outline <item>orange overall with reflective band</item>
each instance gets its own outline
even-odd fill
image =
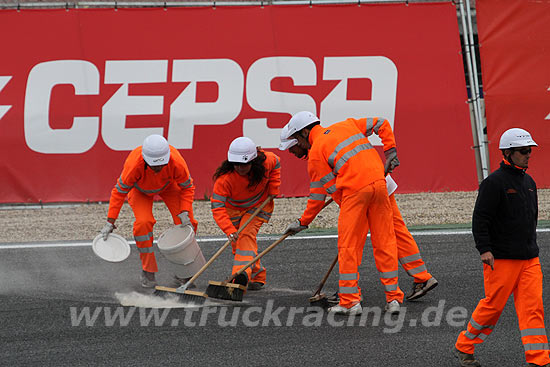
[[[309,139],[311,146],[308,159],[308,171],[311,179],[310,195],[306,209],[300,219],[301,225],[309,225],[322,208],[327,193],[334,195],[335,200],[340,203],[340,212],[338,226],[338,256],[340,277],[339,284],[340,305],[349,308],[360,301],[361,295],[358,285],[359,276],[358,267],[361,263],[363,248],[369,229],[371,230],[374,258],[388,302],[394,300],[403,301],[403,293],[398,285],[398,271],[397,248],[393,225],[392,208],[389,198],[384,177],[384,167],[379,155],[366,137],[374,133],[381,137],[385,150],[395,147],[395,140],[389,121],[379,118],[369,118],[355,119],[351,118],[324,128],[316,125],[310,132]]]
[[[417,244],[405,224],[396,202],[394,194],[391,194],[389,197],[393,215],[393,225],[396,237],[398,258],[399,262],[408,275],[414,278],[414,283],[423,283],[429,280],[432,276],[428,271],[422,258]]]
[[[465,353],[473,354],[476,345],[483,343],[493,330],[511,294],[514,294],[514,303],[518,319],[521,337],[527,362],[542,366],[550,363],[548,341],[544,321],[544,309],[542,299],[542,283],[543,279],[539,257],[526,260],[506,259],[495,259],[493,271],[489,265],[484,264],[484,276],[485,298],[480,300],[470,319],[466,330],[459,334],[456,344],[458,350]]]
[[[111,193],[108,215],[108,218],[117,219],[126,196],[135,216],[133,231],[134,238],[139,252],[143,270],[150,272],[157,272],[158,268],[153,250],[153,227],[156,222],[152,212],[153,202],[155,195],[160,196],[167,206],[172,216],[174,224],[181,224],[181,220],[176,216],[183,211],[188,211],[191,222],[196,231],[198,222],[194,219],[192,206],[195,188],[186,163],[182,156],[174,147],[170,146],[170,161],[160,172],[156,173],[146,165],[142,157],[142,148],[138,147],[131,152],[126,160],[121,174]]]
[[[249,181],[248,176],[242,176],[234,171],[219,177],[215,181],[211,203],[213,216],[220,229],[227,235],[235,233],[240,226],[245,223],[258,206],[262,204],[269,195],[278,195],[280,184],[280,161],[278,156],[270,152],[264,152],[266,156],[264,163],[265,171],[265,177],[259,184],[253,187],[248,187]],[[238,240],[232,243],[234,258],[232,273],[236,272],[256,256],[258,252],[258,248],[256,236],[262,224],[268,222],[273,211],[274,204],[271,200],[239,235]],[[266,279],[266,271],[259,260],[246,270],[249,280],[254,282],[265,283]]]

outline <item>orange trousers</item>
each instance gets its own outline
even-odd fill
[[[142,269],[149,272],[158,272],[158,268],[153,248],[153,228],[156,222],[152,212],[154,196],[146,195],[134,188],[130,192],[128,196],[128,202],[132,209],[135,217],[133,228],[133,233],[142,264]],[[182,211],[181,206],[181,190],[173,183],[159,193],[159,195],[168,208],[172,217],[174,224],[181,224],[181,220],[176,216]],[[196,232],[197,226],[197,222],[190,212],[190,220]]]
[[[544,313],[542,295],[542,274],[539,258],[526,260],[495,259],[493,271],[488,265],[484,264],[484,276],[485,298],[480,301],[473,313],[466,330],[460,333],[455,345],[457,349],[465,353],[474,353],[475,346],[482,343],[490,335],[498,320],[511,294],[514,294],[514,302],[527,363],[533,363],[537,365],[547,365],[550,361],[547,337],[544,322]]]
[[[397,249],[394,228],[392,224],[392,209],[384,180],[379,180],[351,194],[344,193],[340,207],[340,213],[338,221],[338,251],[339,273],[339,289],[340,305],[349,308],[361,300],[361,291],[358,285],[359,276],[358,269],[362,261],[363,249],[370,226],[374,258],[381,282],[385,289],[387,303],[397,299],[401,304],[404,295],[398,285],[398,270]]]
[[[393,214],[393,223],[397,245],[397,254],[399,262],[408,275],[413,277],[415,283],[423,283],[430,279],[433,276],[428,272],[424,262],[421,257],[419,249],[417,244],[408,229],[403,219],[397,204],[394,194],[391,194],[389,198]]]
[[[240,233],[236,242],[232,242],[232,247],[234,258],[232,270],[233,275],[254,258],[258,255],[257,235],[262,224],[268,222],[271,216],[274,205],[272,200],[259,213]],[[248,277],[249,281],[265,284],[266,280],[266,270],[262,265],[260,259],[245,271]],[[226,208],[227,213],[237,229],[247,221],[256,208],[252,208],[245,210],[238,210],[230,208]]]

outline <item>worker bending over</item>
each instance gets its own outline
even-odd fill
[[[257,235],[262,224],[269,221],[275,204],[271,200],[238,236],[237,231],[248,219],[251,215],[269,196],[273,198],[279,194],[280,180],[280,160],[278,156],[270,152],[265,152],[255,145],[253,141],[246,137],[238,137],[230,144],[226,160],[218,167],[213,177],[215,181],[211,202],[213,217],[220,228],[232,242],[234,258],[232,273],[236,273],[258,254]],[[236,281],[244,285],[248,284],[248,290],[260,290],[266,282],[266,271],[259,260],[245,271],[246,278]]]
[[[156,285],[155,273],[159,271],[153,250],[153,228],[156,221],[152,214],[153,200],[156,195],[160,196],[170,211],[174,224],[192,225],[196,231],[198,222],[194,219],[192,206],[195,189],[186,162],[177,149],[169,145],[166,139],[159,135],[150,135],[144,140],[143,145],[130,152],[124,164],[122,172],[111,192],[107,222],[100,232],[106,240],[115,227],[115,223],[127,195],[135,217],[133,233],[142,264],[141,285],[149,289]],[[174,279],[176,284],[185,284],[188,279],[180,278],[176,275]]]
[[[399,165],[394,135],[388,121],[378,118],[348,119],[325,128],[321,126],[318,118],[312,112],[302,111],[293,116],[285,127],[288,138],[283,141],[297,140],[290,150],[297,158],[308,158],[308,171],[310,178],[310,194],[307,206],[301,217],[287,227],[285,233],[295,234],[306,228],[321,210],[328,192],[340,206],[338,225],[339,304],[329,308],[328,312],[352,315],[362,313],[358,268],[361,263],[364,245],[370,227],[375,262],[386,296],[386,311],[390,313],[398,313],[404,296],[398,285],[398,266],[396,241],[393,225],[392,209],[386,186],[385,175]],[[366,137],[373,132],[380,136],[384,145],[386,164],[383,164],[378,154]],[[284,150],[290,146],[280,146]]]

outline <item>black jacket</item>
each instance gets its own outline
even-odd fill
[[[480,185],[478,195],[473,213],[472,228],[476,246],[480,254],[491,251],[495,259],[529,259],[538,257],[539,251],[536,241],[536,228],[538,216],[538,202],[536,186],[534,181],[525,171],[511,166],[502,162],[499,168],[487,177]]]

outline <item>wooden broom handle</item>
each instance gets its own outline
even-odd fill
[[[190,284],[196,280],[212,263],[229,245],[232,242],[229,238],[225,243],[203,266],[187,283]],[[262,204],[258,207],[256,209],[253,213],[242,226],[240,226],[236,233],[238,234],[248,226],[248,225],[256,216],[275,196],[273,195],[269,195]]]
[[[263,251],[250,261],[242,268],[237,271],[237,272],[233,274],[222,283],[226,284],[233,280],[236,277],[241,274],[258,260],[262,257],[269,252],[286,238],[292,234],[289,233],[284,234],[277,240],[269,246]],[[333,199],[332,198],[325,202],[321,210],[323,209],[331,203],[332,203]]]
[[[324,276],[317,289],[315,293],[314,292],[314,296],[318,295],[321,291],[328,278],[333,270],[335,266],[338,261],[338,254],[337,254],[331,264],[328,270]]]

